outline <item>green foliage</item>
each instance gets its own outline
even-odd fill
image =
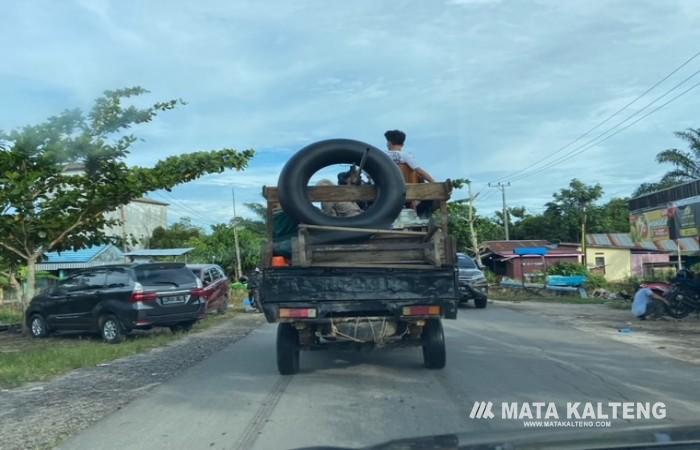
[[[590,289],[605,288],[608,283],[604,276],[601,274],[592,273],[588,273],[587,276],[586,282],[585,284],[586,288]]]
[[[188,259],[194,263],[211,263],[220,265],[227,273],[231,274],[235,272],[235,243],[233,222],[228,224],[217,224],[212,226],[208,233],[192,225],[187,217],[165,228],[155,229],[150,242],[164,245],[156,247],[152,244],[152,248],[176,247],[194,247]],[[261,252],[265,239],[264,224],[258,221],[240,218],[236,221],[240,247],[241,267],[244,272],[250,272],[260,264]]]
[[[689,270],[690,270],[696,274],[699,274],[700,276],[700,262],[698,263],[696,263],[690,266]]]
[[[473,254],[471,247],[471,235],[469,230],[468,217],[468,204],[452,202],[448,204],[448,225],[449,233],[456,239],[458,251]],[[479,215],[474,210],[475,218],[474,226],[479,242],[502,239],[503,233],[503,228],[490,219]]]
[[[186,217],[166,228],[159,227],[154,230],[149,241],[149,248],[180,248],[186,246],[191,239],[199,238],[203,233],[202,229],[192,224],[191,219]]]
[[[560,275],[564,276],[581,275],[588,276],[588,271],[585,265],[577,263],[561,262],[547,267],[546,274],[549,275]]]
[[[572,179],[568,188],[562,189],[558,192],[553,194],[553,200],[546,204],[546,209],[542,214],[536,215],[527,214],[524,208],[511,208],[509,212],[511,216],[511,224],[510,231],[511,239],[542,239],[558,242],[581,242],[581,226],[585,215],[587,232],[592,233],[615,232],[629,232],[629,212],[626,199],[615,198],[600,206],[595,203],[603,194],[602,188],[599,184],[593,185],[587,185],[576,179]],[[496,211],[497,223],[502,223],[501,213]]]
[[[104,92],[87,115],[77,109],[66,111],[40,124],[27,126],[0,135],[3,146],[0,151],[0,256],[4,259],[19,259],[31,266],[47,252],[74,249],[115,241],[115,237],[106,234],[106,227],[115,223],[104,215],[151,191],[162,189],[168,190],[179,184],[193,180],[205,174],[231,169],[243,170],[254,154],[253,150],[238,151],[228,148],[172,156],[158,162],[152,168],[128,167],[125,160],[138,137],[126,132],[133,127],[150,122],[158,114],[184,104],[180,99],[158,102],[146,108],[124,105],[122,101],[148,93],[144,88],[136,87]],[[65,172],[65,168],[73,163],[84,168],[83,173]]]
[[[663,176],[658,183],[642,183],[633,194],[634,197],[670,187],[700,178],[700,128],[689,128],[684,131],[674,132],[675,136],[687,142],[689,147],[689,151],[680,150],[675,148],[665,150],[657,154],[656,159],[659,164],[670,164],[674,168]]]
[[[489,285],[496,285],[498,282],[498,278],[497,274],[488,269],[484,269],[483,272],[486,278]]]

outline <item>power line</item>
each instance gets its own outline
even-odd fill
[[[700,82],[698,82],[666,102],[658,106],[629,124],[617,130],[613,133],[601,139],[597,140],[600,137],[615,129],[615,127],[613,127],[582,146],[578,147],[571,152],[570,152],[527,175],[523,176],[515,177],[515,179],[521,179],[527,176],[534,176],[550,168],[576,156],[588,150],[593,147],[602,143],[633,126],[642,120],[663,108],[697,87],[700,86]],[[700,73],[699,71],[695,73]]]
[[[656,82],[637,97],[585,132],[577,137],[572,141],[561,147],[546,157],[528,166],[509,175],[497,179],[496,181],[500,181],[505,179],[514,177],[525,172],[575,144],[608,122],[645,96],[688,64],[700,55],[700,51],[697,52],[678,66],[665,76]],[[691,77],[695,75],[694,73]]]

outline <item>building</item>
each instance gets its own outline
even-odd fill
[[[582,263],[583,255],[577,245],[563,245],[553,244],[545,240],[511,240],[509,241],[487,241],[482,244],[482,260],[485,266],[497,275],[511,279],[528,281],[543,276],[549,266],[559,263]],[[545,249],[538,254],[520,255],[515,252],[521,253],[528,249]]]
[[[586,259],[589,270],[602,274],[609,281],[623,280],[632,276],[639,277],[653,276],[657,270],[672,270],[674,265],[669,256],[669,252],[652,241],[647,239],[636,244],[629,233],[600,233],[586,235]]]
[[[700,179],[684,184],[637,197],[629,200],[631,237],[636,244],[645,241],[652,241],[660,248],[668,251],[673,255],[680,256],[686,267],[700,260],[700,228]]]
[[[159,227],[167,227],[167,212],[168,204],[145,198],[133,199],[129,204],[128,204],[116,210],[106,214],[107,219],[115,219],[120,222],[117,225],[107,228],[108,233],[122,238],[126,240],[135,240],[136,243],[129,242],[124,249],[132,249],[147,248],[149,240],[154,230]]]
[[[113,245],[108,244],[77,250],[70,250],[59,252],[50,252],[45,254],[45,259],[35,265],[36,270],[50,272],[57,277],[62,278],[72,271],[79,269],[111,264],[122,264],[126,262],[125,256],[120,249]]]
[[[107,220],[116,220],[120,223],[106,228],[108,235],[119,237],[125,240],[124,251],[148,247],[148,241],[157,227],[167,227],[167,212],[168,204],[147,198],[133,199],[129,204],[120,207],[116,210],[105,214]],[[83,164],[73,163],[65,166],[63,172],[68,175],[84,175],[84,168]]]

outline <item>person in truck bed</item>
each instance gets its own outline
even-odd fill
[[[390,157],[400,168],[406,182],[410,183],[429,182],[434,182],[433,177],[415,163],[411,157],[403,152],[403,149],[406,137],[405,133],[399,130],[388,130],[383,134],[386,139],[387,153]]]
[[[342,202],[322,202],[322,211],[330,216],[343,217],[348,217],[358,215],[363,211],[357,203],[348,201],[344,201]],[[315,185],[320,186],[334,186],[333,182],[327,179],[322,179]]]

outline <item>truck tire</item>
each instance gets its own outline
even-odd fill
[[[284,166],[278,180],[278,192],[280,204],[285,212],[301,223],[316,225],[367,228],[389,228],[402,209],[405,202],[406,189],[403,177],[398,167],[386,153],[370,145],[359,141],[347,139],[332,139],[317,142],[309,145],[297,152]],[[366,151],[367,153],[364,169],[371,177],[377,190],[377,196],[367,210],[357,216],[345,217],[334,217],[326,214],[312,204],[307,197],[306,188],[311,177],[320,169],[336,164],[359,164]]]
[[[422,346],[424,366],[429,369],[441,369],[445,367],[446,361],[446,352],[443,328],[440,319],[428,319],[422,333]]]
[[[291,323],[279,323],[277,331],[277,341],[276,346],[278,371],[282,375],[292,375],[298,373],[299,369],[299,356],[300,356],[298,332]]]

